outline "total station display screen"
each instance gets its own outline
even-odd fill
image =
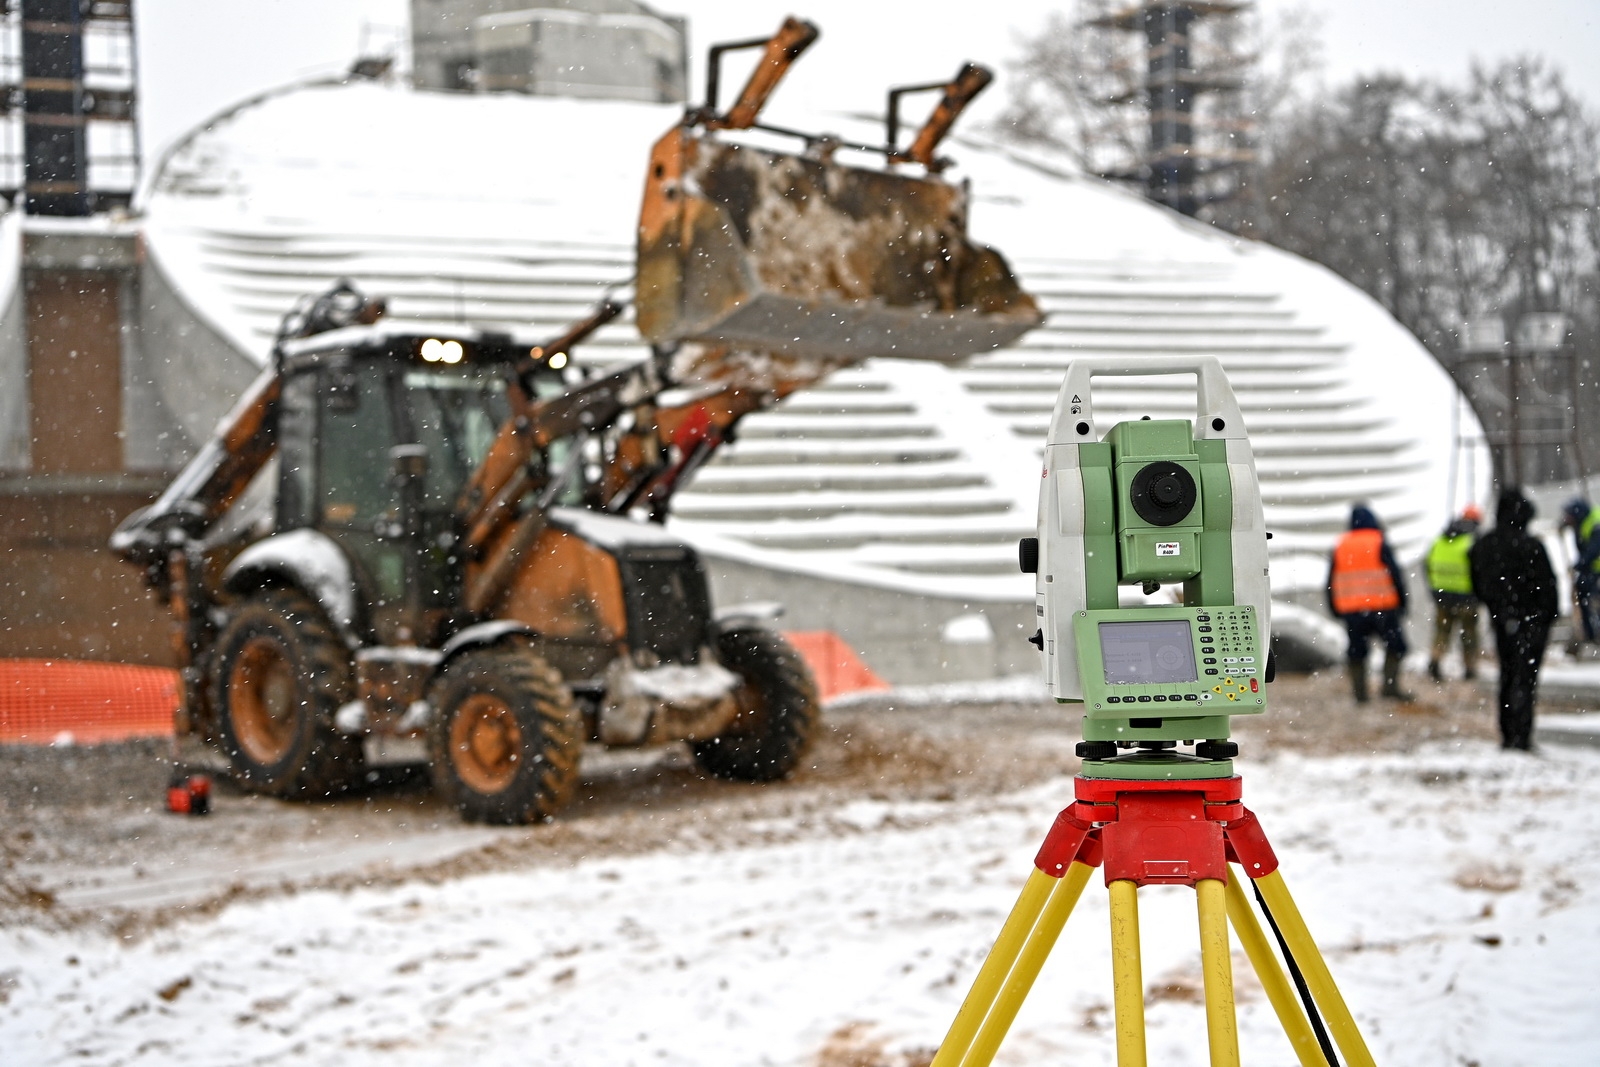
[[[1169,620],[1165,621],[1103,622],[1098,625],[1106,684],[1139,684],[1195,682],[1198,678],[1189,620]]]

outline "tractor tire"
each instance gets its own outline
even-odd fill
[[[736,720],[720,735],[707,741],[689,743],[698,766],[708,774],[725,779],[754,782],[778,780],[791,773],[809,748],[820,720],[820,705],[815,682],[803,659],[782,637],[763,628],[729,630],[717,638],[717,656],[723,666],[739,675],[744,682],[734,694],[740,708]]]
[[[449,662],[428,693],[434,714],[429,743],[435,789],[469,822],[516,825],[548,820],[567,804],[577,786],[582,742],[582,718],[558,673],[528,647],[516,644],[469,650]]]
[[[361,739],[336,732],[334,714],[353,695],[352,672],[348,651],[316,603],[293,589],[269,589],[256,593],[232,609],[209,658],[212,706],[216,715],[216,736],[238,782],[249,791],[284,797],[317,798],[340,793],[359,780],[364,770]]]

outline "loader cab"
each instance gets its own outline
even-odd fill
[[[456,500],[510,411],[507,382],[514,361],[528,349],[511,338],[457,330],[414,333],[373,326],[341,329],[286,346],[278,435],[280,464],[276,527],[280,531],[312,527],[334,539],[350,558],[364,592],[368,618],[378,640],[385,644],[432,640],[459,601],[461,566],[454,554]],[[559,375],[550,371],[548,387],[560,390]]]

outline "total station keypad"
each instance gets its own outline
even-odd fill
[[[1204,675],[1246,676],[1259,674],[1261,668],[1253,609],[1242,607],[1207,608],[1205,613],[1196,616],[1196,628]]]

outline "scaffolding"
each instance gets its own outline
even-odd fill
[[[1080,0],[1080,65],[1086,109],[1083,135],[1090,167],[1104,177],[1139,185],[1148,198],[1192,217],[1239,195],[1245,169],[1255,161],[1253,113],[1245,94],[1248,71],[1254,62],[1247,41],[1254,4],[1241,0]]]
[[[137,65],[131,0],[0,0],[0,192],[31,214],[64,216],[87,215],[129,205],[138,179],[140,156],[136,117]]]

